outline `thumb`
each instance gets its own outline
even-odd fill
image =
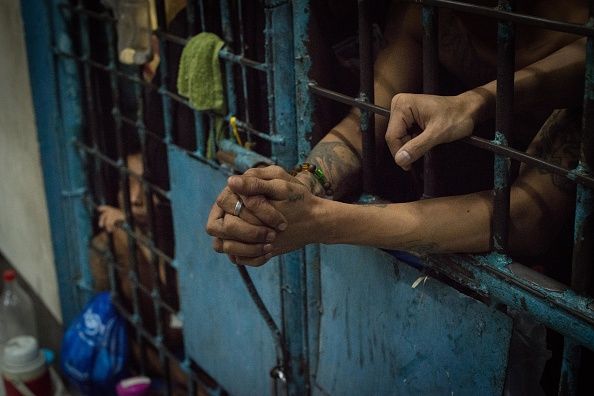
[[[432,130],[428,128],[414,138],[405,143],[396,153],[394,157],[396,163],[405,170],[409,170],[411,168],[411,164],[423,156],[428,151],[435,146],[441,143],[438,137],[439,135]]]

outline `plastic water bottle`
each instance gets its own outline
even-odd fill
[[[0,296],[0,323],[2,323],[0,330],[0,347],[12,337],[27,335],[37,338],[37,331],[35,315],[33,303],[30,297],[21,287],[18,283],[15,270],[5,270],[3,274],[4,288]]]

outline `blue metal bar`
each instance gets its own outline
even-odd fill
[[[159,38],[160,59],[159,68],[161,86],[159,88],[159,93],[168,86],[169,78],[169,68],[167,56],[168,43],[160,35]],[[162,95],[163,117],[165,140],[165,144],[169,144],[172,140],[172,131],[171,104],[170,97],[166,95]],[[164,0],[156,1],[157,21],[159,29],[164,31],[167,29],[166,22],[165,7]]]
[[[374,102],[373,49],[370,15],[370,3],[365,0],[358,0],[358,25],[359,47],[360,69],[360,76],[359,99],[363,102]],[[360,126],[362,138],[362,162],[363,194],[372,195],[376,193],[375,174],[376,167],[375,144],[375,119],[374,114],[366,110],[361,110],[360,115]]]
[[[186,2],[186,13],[187,29],[189,37],[196,35],[199,31],[198,26],[196,22],[196,9],[194,1],[191,0]],[[166,31],[167,26],[159,23],[159,28]]]
[[[126,168],[123,166],[124,160],[124,149],[122,146],[122,116],[120,106],[120,94],[118,78],[114,73],[109,73],[111,94],[112,98],[112,106],[111,113],[114,120],[114,132],[116,140],[117,150],[117,157],[116,168],[119,172],[118,177],[118,184],[120,188],[125,188],[121,168]],[[117,55],[115,36],[115,24],[104,23],[104,27],[108,46],[108,66],[115,70],[117,66],[116,64],[118,56]],[[120,296],[118,292],[120,276],[114,265],[108,267],[110,280],[110,288],[113,300]],[[115,261],[115,248],[113,236],[110,232],[108,236],[109,244],[109,251],[110,259]],[[126,178],[125,174],[123,177]]]
[[[566,286],[526,267],[516,263],[510,263],[504,266],[499,263],[500,255],[474,256],[436,255],[424,258],[423,263],[433,270],[446,276],[479,293],[493,298],[500,302],[520,310],[528,312],[539,322],[563,334],[575,337],[576,341],[594,351],[594,310],[589,307],[593,299],[577,295]]]
[[[64,51],[72,52],[72,44],[68,36],[71,14],[62,14],[57,7],[57,1],[22,2],[21,6],[28,57],[28,62],[35,118],[39,139],[53,250],[59,287],[62,316],[65,324],[69,323],[79,311],[90,296],[89,292],[79,293],[74,285],[80,280],[90,285],[92,281],[86,272],[81,272],[86,264],[88,256],[87,243],[91,233],[90,226],[90,215],[80,200],[62,194],[63,191],[86,191],[85,177],[81,160],[74,147],[70,144],[71,140],[82,133],[82,124],[80,88],[80,80],[76,63],[68,59],[54,59],[51,52],[54,45]]]
[[[296,135],[295,74],[293,36],[293,21],[292,4],[286,1],[265,0],[266,26],[265,30],[267,63],[273,67],[268,76],[269,109],[271,126],[274,133],[282,133],[286,140],[284,145],[273,145],[272,150],[280,165],[288,169],[292,168],[297,161],[298,140]],[[282,327],[287,349],[285,357],[284,368],[287,381],[287,391],[289,395],[301,395],[306,393],[308,379],[305,374],[308,373],[307,365],[306,334],[306,302],[304,278],[305,265],[304,250],[298,250],[281,256],[281,294],[283,323]]]
[[[251,124],[250,117],[249,93],[248,89],[247,80],[247,73],[246,66],[240,63],[241,74],[241,78],[245,111],[245,121],[247,124]],[[243,11],[244,9],[242,0],[237,0],[238,13],[239,35],[240,47],[239,51],[242,58],[245,56],[245,45],[244,34]],[[250,142],[252,139],[251,134],[248,133],[247,136]]]
[[[513,119],[513,107],[515,60],[515,29],[511,21],[499,21],[498,26],[497,42],[498,46],[497,75],[496,120],[495,143],[507,147]],[[494,191],[493,201],[494,205],[493,214],[492,247],[495,251],[502,253],[506,252],[508,241],[508,232],[510,197],[510,159],[502,155],[496,155],[494,159]],[[512,8],[512,1],[504,0],[499,0],[498,8],[509,13]]]
[[[295,100],[297,140],[297,152],[298,162],[303,162],[311,150],[311,135],[313,127],[314,98],[308,87],[309,76],[312,64],[308,47],[311,43],[309,37],[310,15],[310,2],[306,0],[294,0],[293,5],[293,32],[295,82],[296,102]],[[317,366],[319,346],[319,331],[321,319],[321,290],[320,267],[320,245],[312,244],[305,247],[305,264],[302,271],[302,284],[306,298],[305,303],[304,329],[306,333],[304,340],[304,347],[308,364],[304,366],[305,387],[307,393],[311,393],[311,386],[310,381],[311,375],[317,371]]]
[[[439,68],[438,51],[439,47],[438,38],[438,13],[435,7],[422,6],[421,19],[423,30],[423,92],[426,94],[439,94]],[[434,148],[426,153],[424,157],[423,170],[424,175],[423,182],[423,198],[430,198],[440,196],[442,189],[440,186],[442,183],[438,173],[440,162],[438,148]]]
[[[203,0],[198,0],[198,1],[200,12],[201,28],[204,33],[207,29],[206,30],[205,13],[204,4]],[[191,1],[193,0],[189,0]]]
[[[229,52],[233,52],[234,45],[232,24],[229,7],[229,0],[224,0],[220,2],[221,18],[221,22],[223,30],[223,37]],[[233,64],[230,62],[225,62],[225,73],[227,97],[227,109],[229,114],[237,114],[237,109],[234,78],[233,71]]]
[[[576,293],[588,296],[591,292],[592,285],[594,250],[594,197],[593,190],[582,185],[577,185],[576,204],[574,223],[574,241],[572,263],[571,286]],[[586,174],[590,174],[590,169],[586,156],[591,156],[594,122],[594,38],[588,36],[586,50],[586,66],[584,86],[584,96],[582,125],[581,154],[578,170]],[[559,386],[559,395],[578,395],[578,375],[580,367],[582,352],[582,348],[574,337],[566,336],[564,340],[563,358],[562,362]],[[588,25],[592,26],[594,22],[594,1],[589,1],[590,14]]]
[[[580,36],[594,36],[594,28],[591,26],[565,22],[527,15],[507,11],[494,7],[478,5],[466,2],[446,0],[398,0],[400,1],[419,4],[429,6],[435,6],[487,17],[534,27],[573,34]]]

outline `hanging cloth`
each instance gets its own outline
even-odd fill
[[[224,41],[213,33],[203,32],[190,39],[183,49],[179,65],[177,84],[178,93],[188,98],[191,106],[195,109],[201,111],[209,110],[214,112],[215,117],[210,129],[207,148],[207,158],[214,159],[216,142],[222,137],[225,109],[225,101],[223,91],[223,83],[219,60],[219,52],[224,45]]]

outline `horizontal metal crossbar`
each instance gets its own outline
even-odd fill
[[[524,25],[537,27],[550,30],[568,33],[583,36],[594,36],[594,28],[590,25],[584,25],[559,21],[517,13],[489,7],[457,1],[445,0],[400,0],[398,1],[413,3],[428,6],[433,6],[455,10],[493,18],[504,21],[508,21]]]
[[[514,262],[497,253],[484,256],[478,255],[431,255],[423,258],[423,264],[427,266],[433,271],[446,276],[480,294],[487,296],[512,307],[530,312],[540,322],[564,334],[571,334],[583,345],[594,351],[594,311],[592,307],[593,298],[577,295],[567,286],[547,277],[520,264]],[[493,263],[493,255],[497,255],[501,262],[501,267]]]
[[[469,144],[492,152],[496,154],[504,155],[510,158],[542,169],[567,178],[590,188],[594,188],[594,178],[579,169],[567,169],[532,156],[512,148],[500,145],[493,141],[475,136],[471,136],[460,140]],[[362,109],[368,110],[380,116],[389,117],[391,112],[388,109],[369,103],[364,102],[356,98],[318,86],[315,82],[310,82],[309,87],[312,93],[324,97],[349,105]]]

